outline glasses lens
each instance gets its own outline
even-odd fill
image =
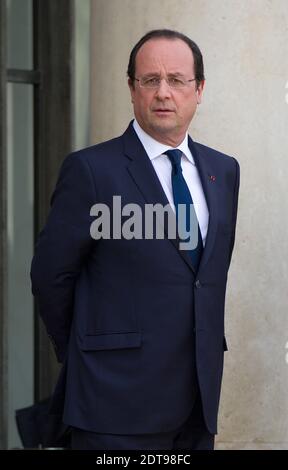
[[[169,86],[173,88],[180,88],[185,87],[186,83],[184,79],[177,77],[169,77],[167,81],[168,81]]]
[[[151,77],[147,78],[148,77],[143,77],[140,81],[140,85],[145,88],[158,88],[160,85],[160,78],[155,77]]]

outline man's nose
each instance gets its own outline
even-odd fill
[[[159,99],[164,99],[171,96],[171,89],[166,80],[167,79],[162,78],[160,81],[159,87],[157,88],[156,95]]]

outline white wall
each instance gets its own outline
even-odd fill
[[[98,142],[123,132],[132,116],[132,110],[126,82],[126,70],[130,51],[139,38],[150,29],[166,27],[178,30],[188,35],[198,43],[204,55],[207,81],[204,100],[191,127],[191,134],[194,139],[237,157],[241,166],[241,187],[237,238],[230,276],[226,310],[226,326],[230,352],[225,355],[226,360],[220,416],[220,432],[217,440],[219,448],[288,448],[288,365],[285,359],[288,337],[288,248],[287,244],[288,228],[288,143],[287,139],[288,119],[288,0],[163,0],[159,3],[152,0],[92,0],[92,113],[91,128],[92,142]]]

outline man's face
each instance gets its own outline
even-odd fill
[[[151,75],[162,78],[159,88],[153,89],[140,87],[139,82],[128,80],[136,119],[144,131],[160,142],[173,146],[176,146],[182,142],[189,125],[195,113],[197,105],[201,102],[204,82],[197,87],[196,81],[189,82],[184,88],[178,89],[170,88],[167,82],[163,78],[171,76],[180,76],[188,80],[195,78],[194,69],[194,58],[191,50],[185,42],[179,39],[158,38],[149,40],[139,49],[136,58],[136,65],[135,78],[144,77]]]

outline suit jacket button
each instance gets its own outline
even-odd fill
[[[201,288],[202,286],[200,280],[198,280],[200,279],[196,280],[195,285],[196,288]]]

